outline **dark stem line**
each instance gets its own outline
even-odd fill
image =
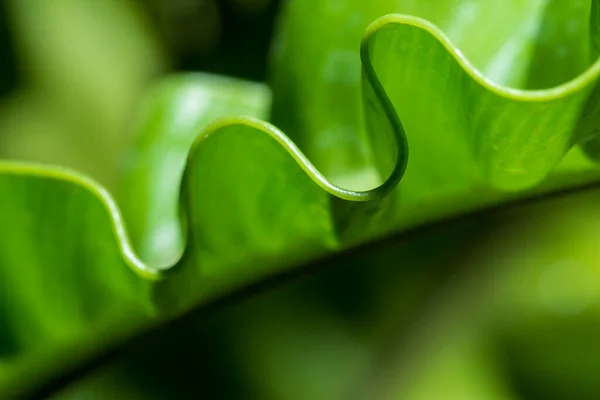
[[[405,230],[374,241],[370,241],[356,246],[295,267],[275,274],[248,285],[235,292],[228,294],[192,309],[172,319],[159,323],[153,327],[115,341],[100,351],[93,357],[66,367],[52,378],[37,385],[32,385],[24,394],[24,398],[38,399],[52,397],[70,385],[114,361],[127,356],[131,352],[164,336],[184,328],[187,324],[253,297],[266,291],[275,289],[298,279],[312,275],[326,268],[339,268],[347,260],[352,260],[364,252],[377,252],[387,247],[433,234],[438,230],[475,222],[479,223],[487,221],[507,212],[537,203],[544,202],[600,188],[600,181],[594,181],[571,187],[534,195],[530,197],[510,200],[506,202],[444,218]]]

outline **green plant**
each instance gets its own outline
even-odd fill
[[[328,2],[290,1],[282,17],[273,55],[272,99],[268,86],[204,74],[189,74],[162,79],[149,94],[139,113],[137,143],[127,156],[117,202],[102,186],[67,169],[10,161],[0,163],[0,227],[0,287],[2,354],[15,359],[1,366],[0,380],[9,390],[19,376],[36,365],[41,383],[57,369],[53,355],[78,342],[82,349],[71,362],[81,361],[99,348],[98,330],[116,338],[177,316],[232,291],[317,258],[423,224],[510,201],[598,182],[600,171],[592,160],[597,154],[598,87],[600,63],[597,59],[598,5],[597,1],[417,2],[412,1]],[[112,178],[97,177],[115,188]]]

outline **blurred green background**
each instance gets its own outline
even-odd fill
[[[122,350],[120,357],[63,390],[56,399],[168,399],[173,398],[266,399],[599,399],[600,391],[600,191],[593,191],[546,201],[441,228],[422,236],[386,242],[353,259],[341,258],[322,270],[167,331],[164,335]],[[1,3],[0,30],[0,157],[61,164],[87,173],[112,190],[117,187],[123,157],[133,140],[129,124],[146,87],[165,74],[174,71],[205,71],[257,81],[269,80],[268,56],[280,1],[271,0],[154,0],[134,1],[116,0],[84,1],[6,0]]]
[[[0,157],[22,159],[63,165],[86,173],[113,190],[117,182],[117,175],[125,151],[132,145],[131,125],[145,89],[166,73],[180,71],[207,71],[258,81],[265,81],[268,50],[278,3],[270,0],[230,1],[197,0],[177,0],[166,2],[155,0],[133,1],[110,0],[95,2],[71,0],[49,3],[43,0],[7,0],[2,2],[1,32],[0,121]]]

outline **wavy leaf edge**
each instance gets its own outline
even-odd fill
[[[433,36],[476,83],[503,98],[526,102],[535,102],[556,100],[589,87],[595,83],[600,76],[600,57],[578,76],[558,86],[546,89],[523,90],[501,85],[496,83],[481,73],[451,41],[442,30],[429,21],[415,16],[400,14],[389,14],[376,19],[366,28],[361,42],[360,51],[361,62],[368,82],[372,87],[392,128],[396,145],[395,151],[396,161],[393,169],[383,183],[371,189],[363,191],[348,190],[334,184],[319,171],[287,135],[271,123],[258,119],[244,116],[221,118],[207,125],[196,137],[188,154],[179,190],[180,201],[184,189],[186,172],[198,149],[209,136],[217,134],[221,128],[234,125],[246,125],[261,131],[276,141],[296,162],[314,183],[333,196],[346,201],[364,202],[382,199],[397,187],[404,173],[408,162],[408,145],[402,124],[377,75],[370,61],[368,44],[383,27],[394,24],[410,25],[418,28]],[[88,176],[64,167],[14,160],[1,160],[0,165],[0,174],[20,175],[61,181],[84,188],[102,204],[108,214],[119,251],[126,265],[143,278],[156,281],[166,278],[180,264],[188,245],[186,240],[181,256],[172,264],[163,266],[146,264],[136,253],[131,243],[122,214],[116,201],[104,186]],[[597,0],[593,0],[592,4],[596,6]]]

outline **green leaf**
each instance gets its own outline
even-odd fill
[[[368,245],[366,251],[346,253],[332,257],[301,277],[261,292],[243,293],[243,300],[217,309],[199,309],[167,327],[162,326],[123,348],[100,367],[86,368],[86,379],[66,390],[74,398],[84,390],[118,386],[137,390],[140,396],[168,396],[191,381],[190,395],[261,399],[434,398],[449,396],[461,399],[571,398],[596,399],[600,390],[597,358],[591,357],[600,328],[597,321],[600,265],[597,252],[598,202],[600,191],[596,189],[565,196],[546,196],[537,202],[497,208],[459,219],[443,227]]]
[[[543,180],[543,185],[555,186],[566,176],[596,175],[595,166],[574,149],[549,179],[548,174],[585,131],[577,125],[585,103],[597,80],[599,65],[588,56],[589,1],[559,2],[512,1],[508,3],[457,1],[447,3],[447,9],[434,1],[371,2],[367,5],[356,2],[334,3],[308,1],[290,2],[283,19],[274,57],[274,96],[273,121],[295,140],[316,166],[335,182],[351,181],[354,187],[365,188],[379,181],[373,177],[373,159],[379,160],[385,152],[385,145],[368,147],[368,133],[377,134],[375,129],[362,130],[360,86],[360,60],[355,48],[363,29],[375,15],[391,12],[401,12],[425,17],[441,26],[443,32],[424,20],[396,15],[385,17],[369,25],[362,47],[363,76],[372,81],[375,73],[399,115],[406,133],[410,151],[410,160],[396,199],[396,213],[390,223],[394,228],[504,199],[509,195],[496,189],[527,189]],[[563,53],[559,59],[545,60],[541,54],[548,49]],[[598,115],[597,110],[589,110],[586,121]],[[544,82],[531,82],[541,74],[545,75]],[[552,88],[533,91],[526,89],[539,86]]]
[[[41,374],[50,372],[57,362],[66,363],[71,358],[81,357],[78,352],[64,353],[60,358],[48,357],[48,352],[71,345],[78,347],[79,341],[105,331],[114,335],[115,326],[125,326],[126,330],[138,327],[142,320],[150,315],[153,307],[148,301],[151,281],[140,277],[152,278],[154,274],[132,257],[116,205],[108,193],[94,182],[66,171],[5,162],[0,164],[0,191],[2,195],[0,203],[0,283],[0,313],[2,344],[0,348],[0,382],[5,396],[9,388],[20,385],[34,385]],[[34,361],[35,365],[28,380],[23,381],[22,375]]]
[[[387,2],[324,2],[316,1],[291,2],[283,21],[274,79],[273,119],[287,134],[263,120],[268,108],[268,91],[263,86],[204,75],[168,78],[151,93],[141,115],[139,145],[131,155],[120,203],[125,208],[126,225],[113,199],[98,184],[71,172],[16,163],[0,164],[0,226],[11,227],[0,232],[0,272],[2,279],[3,329],[11,343],[4,352],[15,356],[15,371],[21,371],[20,361],[48,349],[94,336],[95,329],[121,330],[126,320],[136,327],[183,311],[236,288],[325,253],[440,218],[543,191],[579,185],[600,179],[600,171],[576,149],[557,167],[560,160],[580,138],[592,138],[590,129],[599,115],[594,103],[600,62],[593,63],[588,52],[589,2],[513,1],[503,4],[463,1],[449,2],[447,9],[434,2],[399,1],[396,9]],[[393,15],[380,18],[367,27],[359,54],[357,43],[367,23],[392,10],[415,13],[439,24],[457,42],[458,48],[433,24],[417,17]],[[11,360],[0,376],[7,385],[14,382]],[[564,54],[550,54],[546,49],[573,43]],[[552,60],[554,73],[547,73],[547,60]],[[125,230],[131,226],[132,246]]]

